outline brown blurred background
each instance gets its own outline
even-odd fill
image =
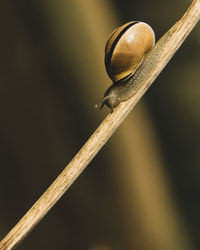
[[[0,8],[1,45],[0,92],[0,110],[1,114],[0,133],[1,149],[0,162],[1,170],[0,193],[0,239],[4,236],[16,223],[59,174],[108,113],[106,107],[101,113],[94,109],[94,104],[101,99],[106,89],[111,83],[105,72],[104,63],[104,46],[112,30],[127,21],[140,20],[147,22],[154,28],[157,39],[173,24],[180,18],[191,2],[187,0],[161,1],[135,0],[61,0],[53,1],[33,0],[3,1]],[[200,87],[199,83],[200,73],[200,25],[197,25],[183,45],[144,97],[110,140],[91,163],[86,170],[56,205],[19,246],[21,250],[67,249],[74,250],[195,250],[200,249],[200,123]]]

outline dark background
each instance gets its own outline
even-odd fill
[[[148,23],[154,28],[157,39],[180,18],[191,2],[187,0],[159,1],[110,0],[50,1],[1,1],[0,14],[1,37],[0,42],[0,112],[1,116],[0,131],[1,146],[0,151],[1,180],[0,185],[0,237],[3,238],[53,181],[98,126],[109,111],[105,108],[101,113],[94,109],[94,104],[101,99],[106,89],[111,83],[105,72],[103,61],[105,43],[113,29],[126,22],[133,20],[142,20]],[[200,87],[199,83],[200,71],[200,36],[198,24],[147,93],[111,139],[99,153],[84,172],[55,206],[18,247],[18,249],[123,250],[193,250],[200,249],[199,231],[200,217],[200,200],[199,196],[200,184]]]

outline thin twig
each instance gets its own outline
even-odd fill
[[[0,243],[0,250],[11,249],[19,243],[47,213],[55,204],[83,171],[86,167],[112,135],[128,114],[143,95],[155,79],[163,69],[183,42],[200,18],[200,0],[194,0],[192,4],[181,19],[175,24],[171,30],[170,36],[161,52],[159,54],[159,63],[156,63],[149,71],[147,70],[145,77],[141,78],[142,83],[133,97],[132,97],[127,101],[122,103],[115,109],[113,113],[108,115],[77,154],[75,156],[58,177],[39,199],[5,237]],[[145,61],[143,66],[145,69]],[[140,76],[137,77],[140,81]]]

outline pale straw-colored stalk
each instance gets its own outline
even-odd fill
[[[200,0],[194,0],[193,2],[184,15],[171,29],[164,45],[159,53],[159,63],[156,62],[150,70],[146,70],[145,76],[139,75],[137,80],[140,82],[139,87],[136,92],[128,101],[121,103],[118,107],[114,109],[114,112],[107,115],[107,116],[96,130],[80,150],[52,184],[31,208],[13,228],[2,240],[0,243],[0,250],[6,250],[11,249],[19,243],[48,212],[79,176],[94,157],[112,135],[140,99],[169,61],[191,31],[200,19]],[[147,64],[144,62],[143,67],[145,68]]]

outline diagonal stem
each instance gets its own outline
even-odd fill
[[[6,250],[11,249],[22,241],[33,228],[48,212],[55,204],[78,177],[112,135],[150,86],[166,65],[191,31],[199,20],[200,18],[200,0],[194,0],[193,2],[184,15],[165,35],[169,39],[165,39],[165,43],[162,49],[159,53],[159,64],[157,60],[152,60],[155,65],[145,72],[145,69],[148,65],[148,60],[144,62],[142,66],[145,73],[145,75],[139,74],[136,79],[139,84],[136,93],[127,101],[120,104],[114,111],[114,112],[108,115],[80,150],[74,157],[57,178],[39,199],[13,228],[2,240],[0,243],[0,250]],[[151,55],[154,56],[156,59],[156,55]]]

